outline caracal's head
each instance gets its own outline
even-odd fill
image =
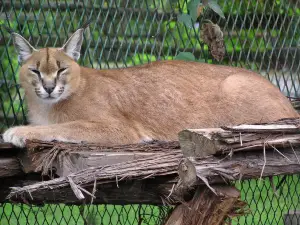
[[[55,103],[67,98],[75,92],[79,86],[80,82],[80,67],[76,62],[80,56],[80,51],[83,40],[83,33],[87,25],[77,30],[67,41],[61,48],[50,48],[36,49],[24,38],[20,35],[14,32],[10,32],[13,38],[14,45],[18,53],[18,58],[21,65],[20,74],[20,82],[25,91],[25,93],[28,97],[36,99],[46,103]]]

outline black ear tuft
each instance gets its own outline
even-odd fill
[[[92,20],[91,18],[85,22],[81,27],[81,28],[86,29],[90,24]]]
[[[83,24],[80,28],[75,31],[75,32],[67,41],[63,46],[61,49],[69,56],[75,60],[76,61],[78,60],[80,56],[80,52],[83,41],[83,34],[85,30],[89,25],[91,21],[92,20],[88,20],[87,22]]]

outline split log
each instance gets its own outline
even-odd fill
[[[240,152],[234,153],[231,157],[217,156],[212,156],[201,159],[191,159],[196,170],[197,178],[197,182],[193,185],[209,185],[219,183],[224,183],[225,180],[233,181],[243,179],[256,178],[276,175],[293,174],[300,173],[300,164],[298,160],[298,155],[300,155],[300,149],[284,149],[280,155],[275,149],[266,151],[265,158],[263,150],[254,152]],[[162,179],[159,187],[157,187],[157,193],[164,198],[168,196],[172,200],[177,201],[177,196],[172,196],[172,185],[176,185],[178,181],[178,166],[183,157],[181,153],[174,154],[169,152],[163,156],[159,154],[155,157],[140,158],[132,161],[97,167],[89,168],[69,175],[80,190],[93,187],[96,179],[98,186],[109,183],[117,185],[124,181],[135,180],[146,180],[157,177]],[[51,193],[57,190],[65,190],[71,187],[66,176],[55,179],[21,187],[14,186],[8,197],[22,202],[24,198],[35,198],[42,195],[46,197],[46,193]],[[166,177],[172,177],[173,179],[166,179]]]
[[[260,124],[249,125],[245,124],[239,126],[218,128],[204,129],[192,129],[184,130],[179,133],[179,140],[182,151],[185,156],[204,157],[214,154],[219,154],[230,153],[239,151],[269,149],[273,149],[285,147],[296,146],[300,145],[300,119],[284,119],[286,120],[281,120],[276,123]]]
[[[90,203],[97,204],[114,204],[118,205],[131,204],[143,204],[162,205],[163,202],[161,193],[167,193],[172,187],[173,183],[168,181],[174,179],[171,177],[163,177],[163,179],[133,180],[135,181],[121,181],[117,183],[105,183],[97,186],[94,191],[94,185],[87,187],[82,186],[87,192],[82,192],[85,198],[84,200],[78,199],[74,194],[73,190],[69,187],[61,188],[50,190],[45,189],[37,192],[27,192],[26,196],[13,196],[10,200],[10,202],[32,204],[39,205],[65,203],[63,204],[80,205],[83,203],[90,204]],[[41,177],[40,174],[28,174],[26,175],[13,177],[1,178],[0,193],[0,203],[7,202],[7,197],[11,191],[11,187],[18,186],[22,187],[23,186],[33,185],[46,179],[48,177]]]
[[[62,176],[66,176],[72,173],[80,171],[89,168],[100,167],[139,159],[164,157],[169,154],[180,158],[181,153],[179,144],[177,141],[171,142],[154,141],[153,143],[124,145],[116,146],[103,146],[91,143],[89,144],[62,143],[58,142],[45,142],[34,140],[27,141],[26,148],[27,149],[22,156],[20,156],[24,170],[28,172],[42,172],[43,175],[48,174],[49,170],[55,167],[57,175]]]
[[[216,195],[207,188],[198,188],[193,198],[190,202],[182,204],[176,207],[169,217],[165,225],[183,225],[187,224],[192,225],[216,225],[223,224],[226,219],[232,215],[242,215],[246,212],[243,212],[246,205],[247,204],[239,200],[240,194],[236,188],[228,186],[216,186],[213,188],[217,191],[218,195]]]
[[[106,184],[122,185],[124,181],[141,180],[149,180],[161,178],[159,188],[156,182],[157,190],[157,196],[177,201],[180,197],[184,197],[184,191],[180,193],[180,185],[178,185],[178,165],[181,183],[188,189],[198,185],[207,185],[213,192],[217,192],[210,185],[230,181],[276,175],[294,174],[300,172],[300,163],[299,159],[300,149],[296,147],[299,143],[299,129],[300,119],[288,119],[265,124],[219,128],[212,133],[210,129],[202,130],[201,134],[195,134],[194,144],[198,144],[197,139],[203,140],[215,150],[216,154],[207,156],[184,158],[177,142],[155,142],[148,144],[142,144],[104,147],[94,144],[71,144],[67,143],[28,141],[27,146],[27,151],[34,172],[45,173],[55,165],[62,170],[61,174],[66,176],[25,186],[14,185],[8,197],[19,201],[34,198],[41,199],[41,196],[48,196],[54,192],[70,192],[70,181],[79,198],[91,196],[90,190],[96,183],[96,187]],[[204,143],[199,148],[201,154],[206,152]],[[194,172],[189,176],[190,167]],[[184,147],[181,142],[182,147],[184,152]],[[257,151],[247,151],[253,149]]]
[[[0,178],[5,177],[13,176],[18,175],[23,173],[18,159],[16,157],[10,158],[4,157],[6,158],[0,158]]]

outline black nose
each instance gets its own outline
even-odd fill
[[[52,87],[44,87],[45,91],[49,94],[51,94],[55,88],[54,86]]]

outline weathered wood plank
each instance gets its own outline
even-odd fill
[[[167,194],[171,189],[173,184],[167,182],[172,178],[165,177],[163,181],[161,179],[152,179],[140,181],[139,180],[133,181],[122,181],[115,183],[97,184],[95,193],[94,194],[95,197],[92,201],[92,197],[84,192],[82,192],[85,198],[83,201],[78,199],[74,194],[71,188],[69,187],[50,190],[46,190],[39,192],[30,192],[31,197],[14,196],[9,200],[16,203],[20,202],[28,204],[35,204],[40,205],[53,203],[57,204],[60,203],[80,205],[80,204],[84,203],[88,204],[92,202],[95,204],[150,204],[159,205],[163,204],[162,197],[165,198],[164,193]],[[29,174],[25,176],[5,178],[0,179],[2,183],[0,186],[0,202],[8,202],[7,196],[10,192],[10,187],[32,185],[45,179],[38,174]],[[88,187],[84,187],[89,193],[93,193],[94,185]],[[162,186],[162,182],[166,183]]]
[[[5,158],[0,158],[0,178],[12,176],[16,176],[17,175],[22,174],[22,170],[18,159],[16,157],[12,158],[11,158],[3,157]]]
[[[300,149],[286,149],[282,150],[283,156],[274,150],[270,150],[266,151],[266,162],[264,159],[263,149],[259,151],[253,152],[240,152],[234,153],[231,157],[217,156],[213,156],[201,159],[191,159],[195,167],[198,179],[195,185],[206,185],[209,179],[209,184],[222,183],[226,180],[236,180],[252,178],[259,178],[262,173],[262,177],[275,175],[292,174],[300,173],[300,164],[298,160],[300,153]],[[96,178],[98,185],[111,183],[115,185],[124,180],[128,181],[137,180],[152,180],[149,178],[161,177],[160,187],[166,187],[162,190],[168,190],[169,193],[161,193],[162,189],[157,187],[157,194],[160,196],[168,196],[174,188],[172,185],[176,185],[178,180],[178,165],[182,159],[182,154],[165,153],[163,157],[159,153],[157,157],[149,157],[121,163],[104,166],[90,168],[68,175],[71,176],[75,184],[85,188],[92,188]],[[67,190],[71,188],[67,177],[61,177],[55,179],[21,187],[16,186],[10,193],[9,197],[19,201],[30,198],[29,192],[34,196],[50,195],[50,193],[60,190]],[[175,195],[170,195],[170,198],[180,199],[183,196],[177,196],[178,192],[174,192]],[[167,177],[173,177],[173,180],[163,180]]]
[[[110,165],[144,158],[145,157],[155,157],[160,153],[148,152],[118,152],[102,152],[74,151],[76,152],[71,152],[61,157],[62,164],[58,164],[55,160],[53,166],[57,168],[56,173],[60,176],[66,176],[72,173],[77,172],[92,167],[96,167]]]
[[[31,158],[31,164],[26,164],[26,171],[31,172],[41,172],[46,175],[51,167],[56,167],[58,175],[67,175],[87,168],[111,165],[118,163],[130,161],[138,159],[149,158],[154,158],[165,157],[166,155],[170,155],[180,157],[181,153],[178,141],[168,142],[156,141],[152,143],[142,144],[137,144],[114,146],[102,146],[98,144],[90,143],[81,144],[50,142],[44,142],[33,140],[27,142],[27,151],[25,155],[22,159]]]

